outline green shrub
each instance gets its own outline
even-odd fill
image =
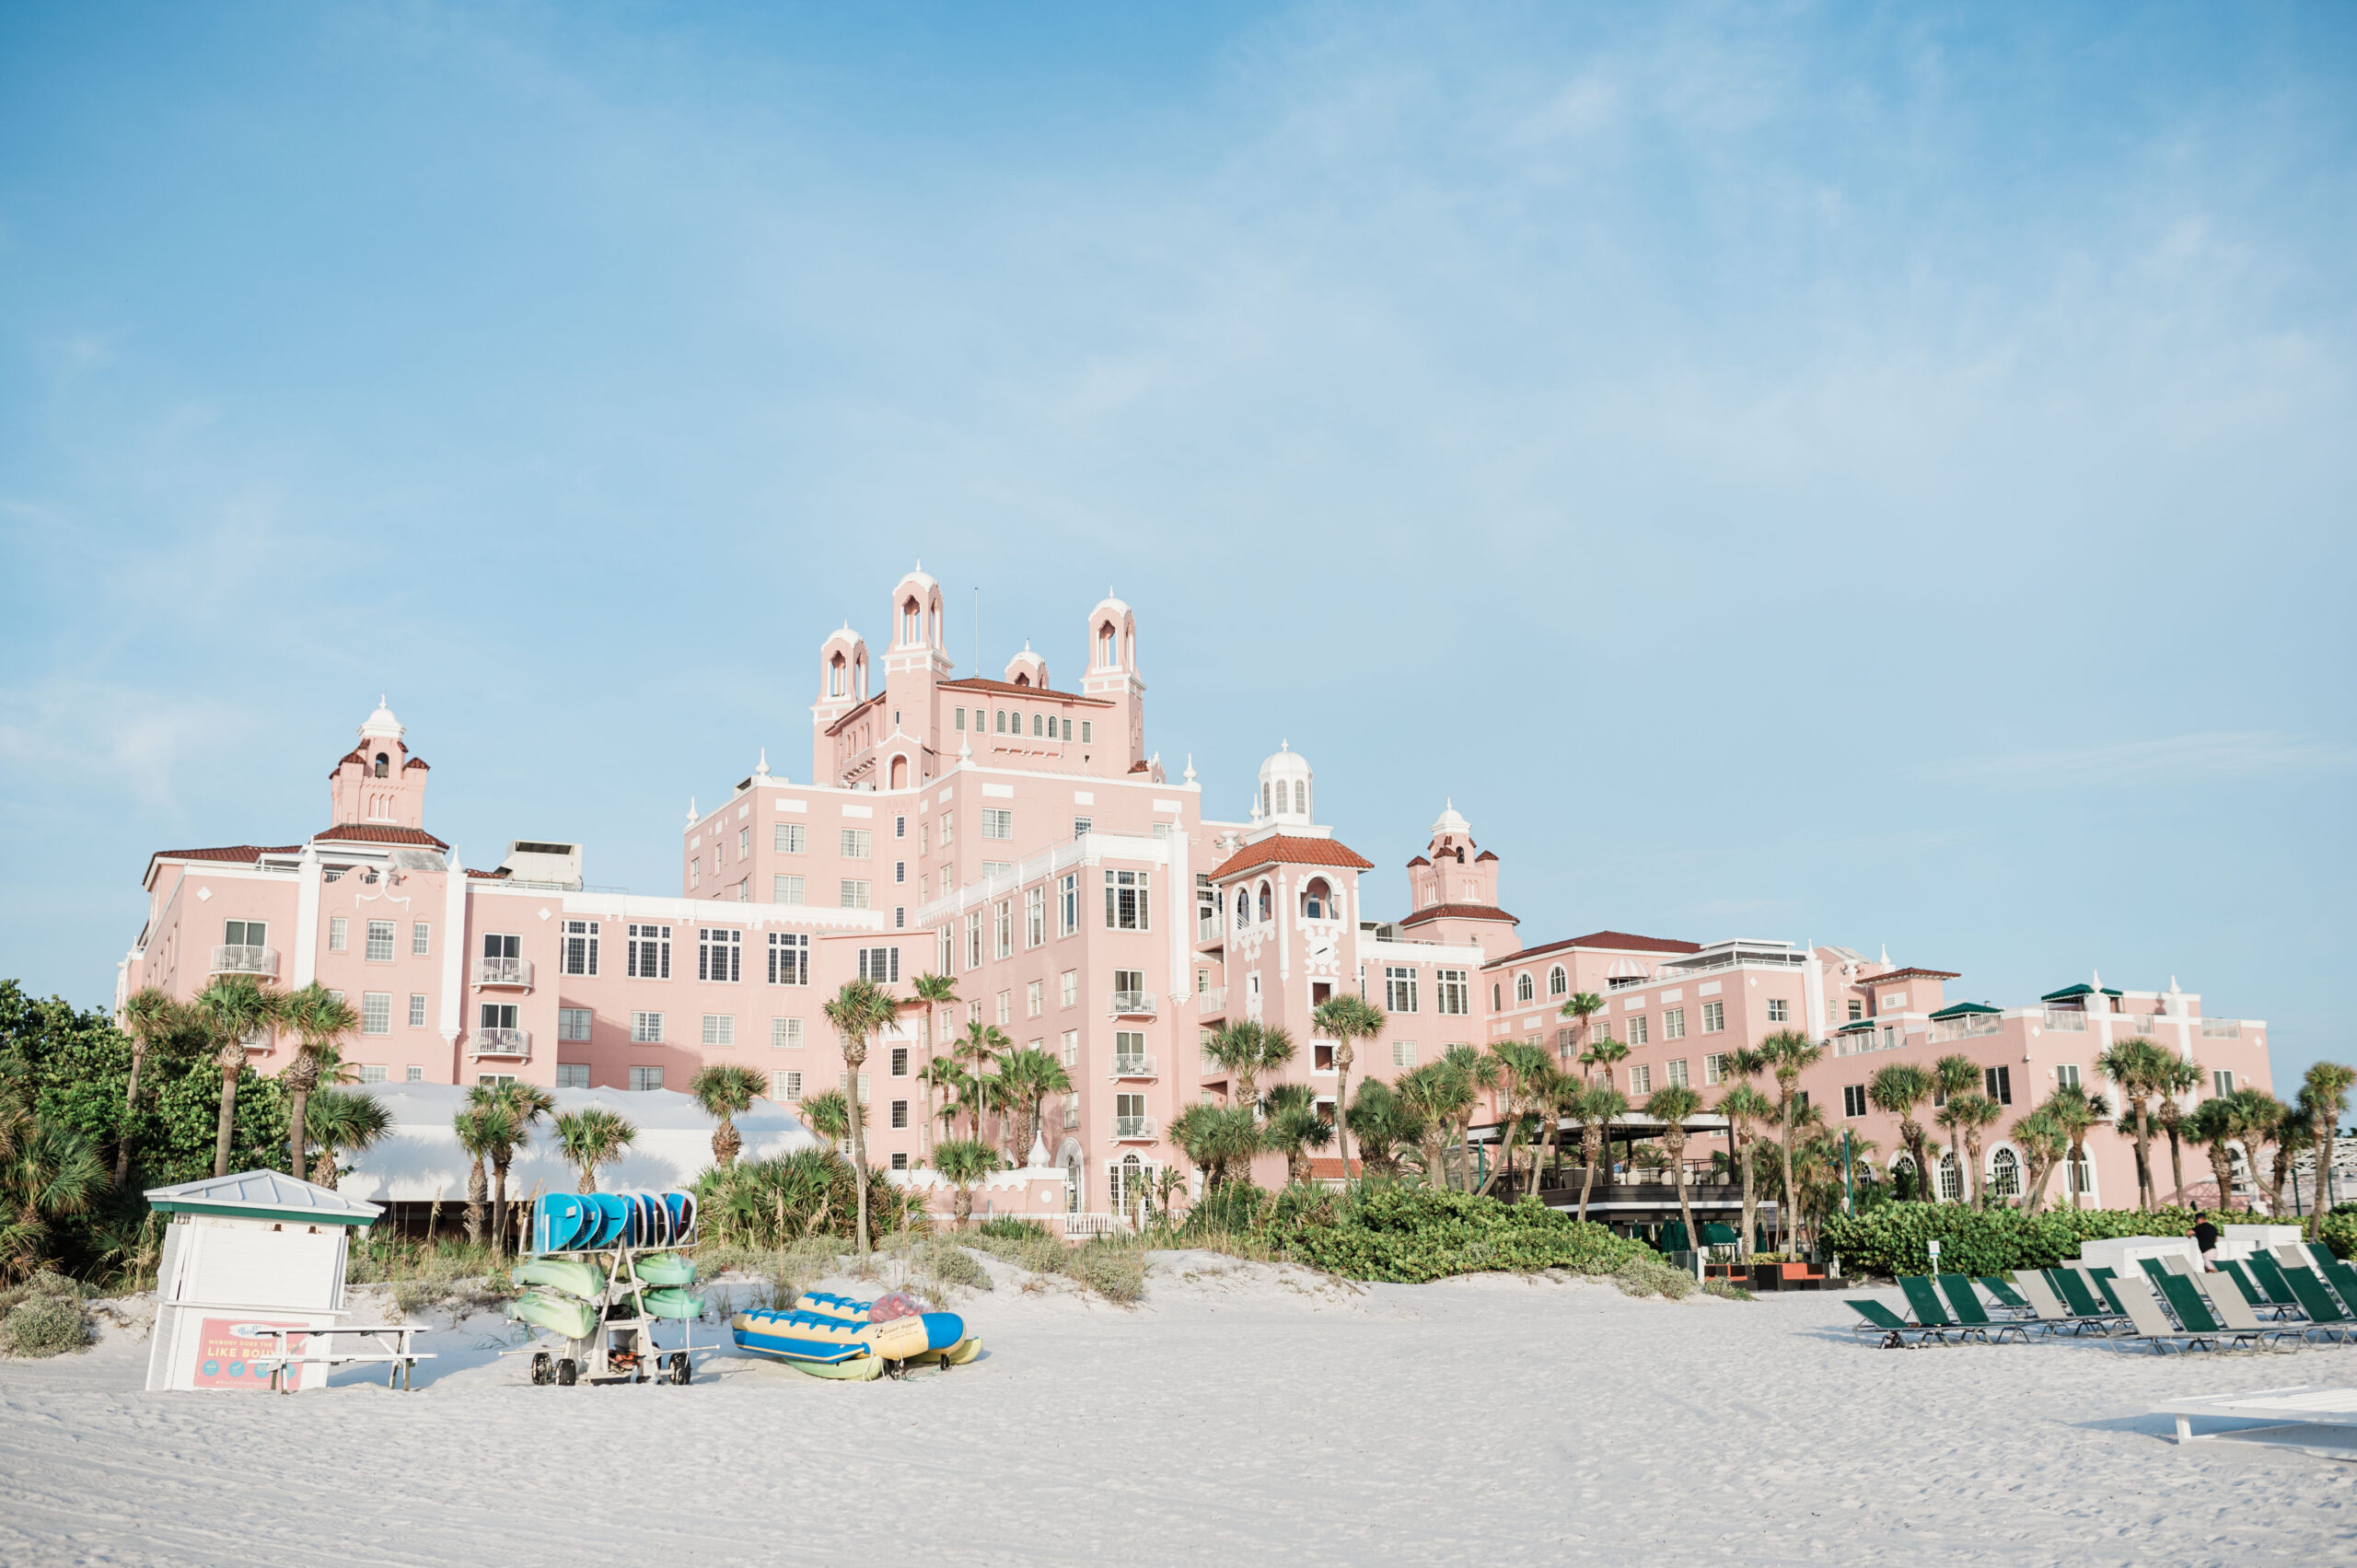
[[[86,1350],[91,1339],[91,1324],[77,1287],[65,1277],[45,1271],[0,1297],[0,1353],[29,1359]]]
[[[1205,1193],[1189,1212],[1181,1229],[1184,1234],[1242,1233],[1258,1227],[1271,1198],[1263,1190],[1248,1180],[1232,1180]]]
[[[1265,1236],[1283,1256],[1351,1279],[1417,1283],[1469,1272],[1561,1268],[1591,1274],[1613,1273],[1626,1263],[1654,1257],[1644,1244],[1618,1237],[1603,1225],[1585,1224],[1533,1202],[1509,1205],[1493,1198],[1419,1188],[1399,1188],[1366,1191],[1341,1208],[1335,1223],[1297,1222],[1266,1226]]]
[[[1047,1227],[1038,1222],[1017,1215],[995,1215],[979,1222],[972,1229],[975,1235],[1012,1240],[1034,1239],[1050,1240],[1055,1239]]]
[[[1079,1248],[1071,1254],[1067,1270],[1074,1280],[1109,1300],[1124,1305],[1141,1300],[1145,1293],[1145,1258],[1143,1249],[1119,1242],[1098,1241]]]
[[[2340,1204],[2330,1211],[2323,1221],[2321,1234],[2322,1240],[2340,1259],[2348,1260],[2357,1255],[2357,1204]]]
[[[946,1286],[960,1286],[980,1291],[988,1291],[994,1288],[989,1273],[966,1249],[946,1238],[929,1237],[918,1245],[915,1255],[918,1267],[926,1276]]]
[[[1726,1278],[1715,1277],[1706,1281],[1701,1287],[1704,1294],[1722,1298],[1737,1301],[1749,1301],[1757,1299],[1754,1294]]]
[[[1841,1258],[1850,1272],[1895,1275],[1930,1272],[1928,1240],[1941,1240],[1940,1271],[1989,1275],[2026,1268],[2048,1268],[2077,1258],[2084,1241],[2120,1237],[2189,1235],[2197,1218],[2194,1211],[2049,1210],[2032,1216],[2014,1209],[1977,1212],[1960,1203],[1892,1202],[1861,1216],[1827,1218],[1821,1230],[1824,1249]]]
[[[1691,1295],[1701,1287],[1692,1275],[1683,1270],[1655,1260],[1637,1258],[1623,1264],[1611,1274],[1615,1283],[1625,1295],[1639,1297],[1659,1295],[1677,1301]]]
[[[996,1234],[978,1230],[961,1234],[962,1243],[993,1255],[1032,1273],[1063,1273],[1071,1249],[1039,1226],[1032,1225],[1028,1232],[1012,1235]]]

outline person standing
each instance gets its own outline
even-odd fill
[[[2199,1249],[2203,1272],[2213,1272],[2212,1255],[2220,1237],[2219,1228],[2209,1217],[2197,1209],[2195,1213],[2196,1222],[2191,1233]]]

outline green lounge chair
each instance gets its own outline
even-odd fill
[[[2218,1271],[2204,1276],[2197,1284],[2206,1288],[2207,1299],[2217,1322],[2238,1336],[2247,1336],[2267,1349],[2282,1349],[2286,1341],[2305,1342],[2305,1327],[2262,1322],[2254,1307],[2232,1275]]]
[[[1975,1276],[1975,1282],[1991,1296],[2002,1307],[2022,1317],[2034,1317],[2034,1310],[2030,1303],[2015,1286],[1999,1276]]]
[[[1999,1322],[1990,1317],[1974,1292],[1971,1278],[1961,1274],[1936,1275],[1936,1283],[1953,1308],[1956,1319],[1966,1330],[1977,1331],[1983,1342],[2002,1342],[2009,1332],[2026,1343],[2026,1329],[2018,1322]],[[1988,1338],[1991,1331],[1996,1335],[1994,1341]]]
[[[2058,1293],[2084,1325],[2109,1333],[2126,1326],[2124,1317],[2100,1301],[2086,1276],[2075,1269],[2063,1267],[2046,1272],[2045,1277],[2050,1286]]]
[[[2336,1258],[2319,1264],[2317,1272],[2338,1294],[2344,1308],[2357,1314],[2357,1270]]]
[[[2346,1341],[2357,1333],[2357,1318],[2343,1311],[2325,1283],[2312,1270],[2297,1269],[2280,1271],[2287,1287],[2299,1303],[2308,1320],[2308,1336]]]
[[[2265,1250],[2252,1252],[2247,1261],[2250,1271],[2266,1291],[2270,1300],[2282,1306],[2296,1306],[2305,1315],[2305,1301],[2295,1292],[2282,1266],[2274,1255]]]
[[[2084,1334],[2094,1323],[2077,1316],[2057,1294],[2042,1273],[2026,1269],[2017,1276],[2019,1289],[2030,1309],[2037,1325],[2049,1334],[2067,1331],[2075,1336]]]
[[[2156,1283],[2166,1275],[2167,1270],[2159,1257],[2147,1256],[2137,1260],[2145,1275]]]
[[[1910,1334],[1917,1348],[1927,1340],[1935,1339],[1945,1343],[1943,1331],[1935,1328],[1928,1329],[1901,1318],[1876,1301],[1847,1300],[1846,1304],[1859,1314],[1864,1321],[1852,1326],[1853,1334],[1879,1337],[1885,1347],[1894,1348],[1908,1345]]]
[[[2320,1242],[2309,1242],[2304,1246],[2317,1269],[2322,1272],[2341,1261],[2329,1247]]]
[[[2165,1271],[2158,1281],[2161,1293],[2176,1317],[2179,1328],[2189,1333],[2209,1336],[2213,1346],[2230,1349],[2257,1349],[2276,1347],[2291,1330],[2278,1329],[2270,1333],[2253,1321],[2247,1327],[2231,1327],[2222,1320],[2190,1279]]]
[[[1900,1277],[1898,1282],[1918,1323],[1925,1328],[1942,1330],[1944,1341],[1949,1331],[1960,1332],[1965,1327],[1950,1317],[1929,1277]]]
[[[2223,1259],[2217,1265],[2218,1272],[2232,1280],[2243,1298],[2255,1310],[2269,1311],[2279,1318],[2295,1308],[2293,1302],[2274,1300],[2258,1283],[2244,1264],[2235,1260]]]
[[[2116,1287],[2118,1277],[2113,1270],[2106,1266],[2086,1267],[2082,1271],[2091,1282],[2093,1288],[2098,1291],[2116,1315],[2123,1317],[2128,1316],[2121,1296]]]
[[[2116,1292],[2134,1331],[2114,1342],[2116,1349],[2145,1348],[2163,1354],[2173,1349],[2184,1353],[2199,1348],[2216,1350],[2220,1344],[2219,1335],[2171,1323],[2149,1288],[2139,1280],[2119,1280]]]

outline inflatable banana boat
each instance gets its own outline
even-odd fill
[[[751,1309],[732,1316],[731,1328],[737,1347],[785,1362],[812,1376],[846,1380],[871,1380],[882,1374],[888,1363],[960,1365],[972,1360],[981,1349],[980,1339],[967,1336],[961,1317],[952,1313],[928,1313],[876,1322],[845,1318],[815,1311]]]

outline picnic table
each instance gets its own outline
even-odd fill
[[[425,1330],[426,1325],[351,1325],[324,1328],[290,1327],[264,1324],[239,1325],[239,1334],[274,1341],[275,1353],[254,1357],[256,1363],[269,1365],[272,1390],[282,1393],[294,1391],[284,1384],[283,1374],[288,1366],[309,1365],[388,1365],[388,1388],[412,1388],[414,1363],[435,1356],[414,1350],[414,1336]],[[334,1345],[333,1336],[357,1337],[362,1342],[348,1350]],[[308,1342],[299,1353],[288,1351],[288,1336],[303,1336]],[[322,1339],[330,1342],[324,1353],[314,1353]]]

